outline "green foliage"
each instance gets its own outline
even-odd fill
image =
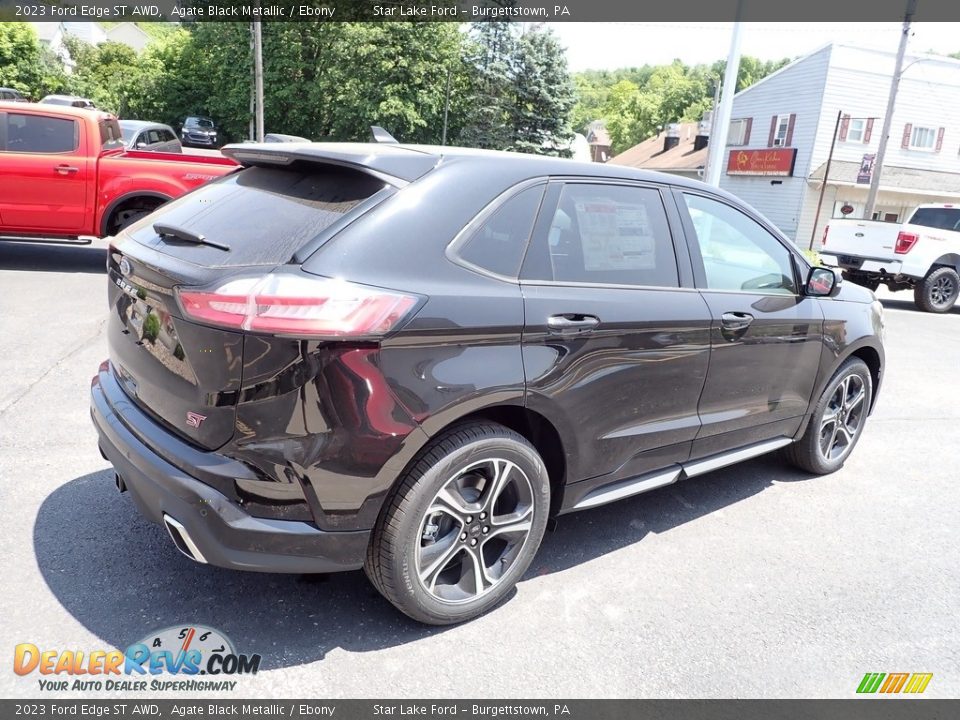
[[[573,112],[574,128],[581,132],[590,121],[603,120],[611,137],[614,153],[619,153],[655,134],[668,123],[698,120],[712,107],[716,84],[725,71],[726,61],[689,66],[677,59],[670,64],[612,71],[585,71],[574,76],[580,98]],[[745,55],[740,61],[736,90],[742,90],[788,63],[788,59],[765,62]]]
[[[578,93],[568,72],[564,50],[550,30],[531,30],[517,37],[514,24],[506,22],[482,22],[473,24],[465,53],[467,96],[464,124],[459,136],[460,145],[552,155],[564,154],[572,134],[570,120]]]
[[[158,316],[153,313],[148,313],[143,322],[143,338],[151,343],[155,343],[159,335],[160,327],[160,321]]]
[[[34,30],[29,24],[20,22],[0,22],[0,86],[11,87],[17,90],[26,97],[37,100],[48,94],[63,91],[65,84],[65,76],[60,61],[41,45]]]

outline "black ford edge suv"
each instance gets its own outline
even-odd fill
[[[304,573],[364,569],[375,586],[403,612],[425,623],[446,624],[474,617],[501,601],[529,566],[551,516],[604,504],[781,448],[787,460],[812,473],[832,473],[848,459],[877,397],[884,366],[882,309],[868,290],[841,282],[830,269],[813,267],[777,229],[731,195],[697,182],[619,167],[502,153],[391,144],[268,144],[231,146],[223,151],[245,167],[171,202],[114,238],[109,257],[109,355],[92,382],[92,414],[102,451],[144,515],[165,526],[178,549],[195,561],[244,570]]]

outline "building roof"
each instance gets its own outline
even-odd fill
[[[883,188],[891,191],[928,193],[932,195],[960,195],[960,173],[956,173],[885,165],[883,169],[881,184]],[[861,163],[855,162],[834,160],[831,165],[828,184],[856,186]],[[811,173],[810,180],[823,180],[826,162]],[[866,189],[867,185],[859,185]]]
[[[694,151],[694,142],[697,132],[698,123],[694,122],[680,123],[680,143],[668,151],[663,151],[664,139],[663,133],[648,139],[632,147],[609,160],[609,164],[623,165],[643,169],[673,172],[695,172],[706,164],[708,149],[704,148]]]

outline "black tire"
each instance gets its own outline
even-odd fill
[[[494,422],[477,422],[457,426],[437,437],[423,450],[386,501],[370,539],[364,570],[376,589],[410,618],[432,625],[447,625],[466,621],[487,612],[503,600],[529,566],[542,540],[550,508],[550,485],[544,463],[532,445],[519,434]],[[439,496],[441,491],[458,502],[447,505]],[[519,528],[528,523],[530,528],[522,538]],[[494,476],[505,478],[498,491]],[[496,576],[484,590],[490,572]],[[431,563],[421,571],[420,561]],[[502,557],[496,554],[502,545]]]
[[[159,198],[143,198],[124,203],[112,213],[107,224],[107,235],[114,235],[151,213],[167,201]]]
[[[955,269],[951,267],[941,266],[934,269],[921,281],[914,287],[914,300],[917,307],[923,311],[935,313],[944,313],[950,310],[955,304],[960,293],[960,276]]]
[[[866,364],[858,358],[850,358],[842,364],[825,388],[816,404],[805,433],[802,437],[783,451],[789,463],[809,472],[820,475],[832,473],[843,466],[862,434],[872,401],[872,377]],[[858,402],[852,391],[862,387],[862,396]],[[843,419],[830,424],[829,417],[835,414]],[[843,395],[843,408],[838,408],[838,399]]]

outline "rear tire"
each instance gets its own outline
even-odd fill
[[[914,298],[916,306],[923,311],[935,313],[944,313],[950,310],[955,304],[960,293],[960,275],[951,267],[941,266],[934,269],[921,281],[914,287]]]
[[[872,401],[872,377],[866,364],[858,358],[850,358],[841,365],[822,393],[815,407],[804,435],[783,451],[790,463],[808,472],[820,475],[831,473],[841,468],[861,436]]]
[[[544,463],[532,445],[518,433],[495,423],[479,422],[457,426],[437,437],[423,451],[388,498],[372,534],[364,568],[371,582],[391,603],[414,620],[433,625],[448,625],[468,620],[487,612],[501,602],[528,568],[540,544],[547,523],[550,504],[550,485]]]

